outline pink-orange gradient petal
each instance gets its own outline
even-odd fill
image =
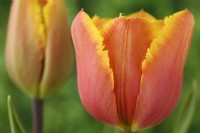
[[[116,102],[114,94],[113,77],[113,73],[109,65],[108,51],[103,50],[104,46],[103,45],[103,39],[99,30],[95,26],[91,19],[84,11],[80,11],[73,21],[72,26],[71,33],[72,31],[72,36],[76,52],[77,66],[78,86],[81,99],[87,111],[95,118],[103,122],[113,125],[119,125],[119,123],[116,106]]]
[[[154,125],[158,124],[167,117],[174,107],[178,100],[180,93],[182,85],[183,75],[183,69],[190,44],[194,22],[194,19],[191,13],[187,9],[177,13],[164,20],[165,25],[161,31],[159,32],[157,36],[152,43],[150,48],[147,53],[146,58],[143,63],[142,68],[143,73],[142,75],[141,88],[138,100],[134,119],[132,128],[138,127],[140,129],[150,127]]]
[[[105,49],[108,50],[108,54],[110,59],[110,65],[113,71],[114,77],[114,88],[116,99],[117,105],[117,109],[120,121],[122,128],[130,128],[131,126],[135,111],[135,106],[139,92],[140,88],[140,81],[142,73],[141,66],[146,54],[148,48],[149,48],[152,41],[153,37],[155,31],[152,31],[151,28],[154,25],[145,19],[139,18],[128,19],[124,17],[120,17],[113,20],[104,26],[103,31]]]

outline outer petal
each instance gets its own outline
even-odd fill
[[[148,21],[144,19],[140,18],[127,19],[123,17],[120,17],[107,24],[104,28],[103,34],[104,38],[105,49],[108,50],[108,54],[110,58],[110,65],[113,71],[114,75],[114,87],[117,104],[117,109],[119,116],[120,121],[125,127],[122,128],[130,128],[132,124],[133,116],[134,118],[135,107],[140,88],[140,82],[142,71],[141,66],[146,54],[147,48],[149,48],[153,38],[154,32],[150,29],[155,26]]]
[[[182,85],[183,68],[190,44],[191,37],[193,28],[194,22],[193,16],[191,14],[188,10],[184,10],[169,17],[164,20],[165,24],[164,28],[161,31],[156,38],[152,43],[150,48],[147,53],[146,58],[143,63],[142,70],[143,72],[141,84],[141,89],[138,100],[135,115],[133,126],[132,125],[133,130],[136,128],[146,128],[155,125],[159,123],[167,117],[174,107],[179,97]]]
[[[82,11],[80,11],[73,22],[72,27],[72,37],[74,42],[76,54],[78,74],[78,83],[79,93],[82,101],[85,107],[90,114],[97,119],[112,125],[117,125],[119,124],[117,112],[113,87],[113,75],[112,71],[109,66],[108,52],[103,50],[103,39],[92,21],[88,15]]]
[[[41,43],[43,40],[43,38],[38,38],[39,34],[43,35],[42,31],[40,32],[37,31],[43,29],[37,27],[39,26],[34,24],[36,20],[32,17],[32,5],[30,2],[18,1],[14,1],[11,8],[10,16],[7,42],[6,47],[6,60],[8,71],[10,75],[17,84],[26,92],[27,92],[30,96],[37,95],[37,91],[39,82],[40,80],[42,69],[43,51],[43,47]]]
[[[45,96],[50,94],[54,91],[57,90],[62,83],[66,81],[66,80],[70,75],[71,70],[73,65],[73,51],[72,46],[70,42],[68,29],[67,22],[67,18],[66,7],[64,1],[64,0],[55,1],[57,0],[50,0],[52,1],[48,1],[44,7],[44,17],[46,28],[46,34],[47,34],[45,54],[44,65],[44,69],[43,76],[41,80],[39,96],[41,98],[45,97]]]

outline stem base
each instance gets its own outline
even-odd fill
[[[33,99],[32,104],[32,109],[33,121],[32,125],[33,123],[33,133],[42,133],[43,131],[43,100],[39,99]]]

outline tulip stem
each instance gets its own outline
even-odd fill
[[[43,100],[39,99],[33,99],[32,104],[32,111],[33,117],[32,115],[33,119],[33,124],[32,122],[33,126],[33,133],[42,133],[43,131]]]
[[[137,132],[133,132],[129,130],[125,130],[127,131],[123,131],[123,133],[135,133]]]

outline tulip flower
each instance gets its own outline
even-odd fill
[[[15,0],[12,4],[9,21],[8,30],[6,50],[6,58],[7,68],[10,76],[21,89],[34,99],[42,99],[51,94],[61,86],[69,77],[72,66],[72,46],[70,45],[69,38],[66,9],[65,5],[64,0],[58,0],[60,1],[52,0]]]
[[[102,19],[96,16],[91,18],[83,11],[79,12],[73,21],[71,31],[75,49],[77,64],[78,87],[81,100],[87,111],[96,119],[103,122],[120,128],[126,131],[136,131],[151,127],[158,124],[164,120],[172,111],[176,104],[180,95],[183,79],[183,71],[190,44],[194,23],[194,19],[191,13],[186,9],[163,19],[164,20],[158,20],[144,11],[140,11],[126,17],[121,15],[119,17],[112,19]]]

